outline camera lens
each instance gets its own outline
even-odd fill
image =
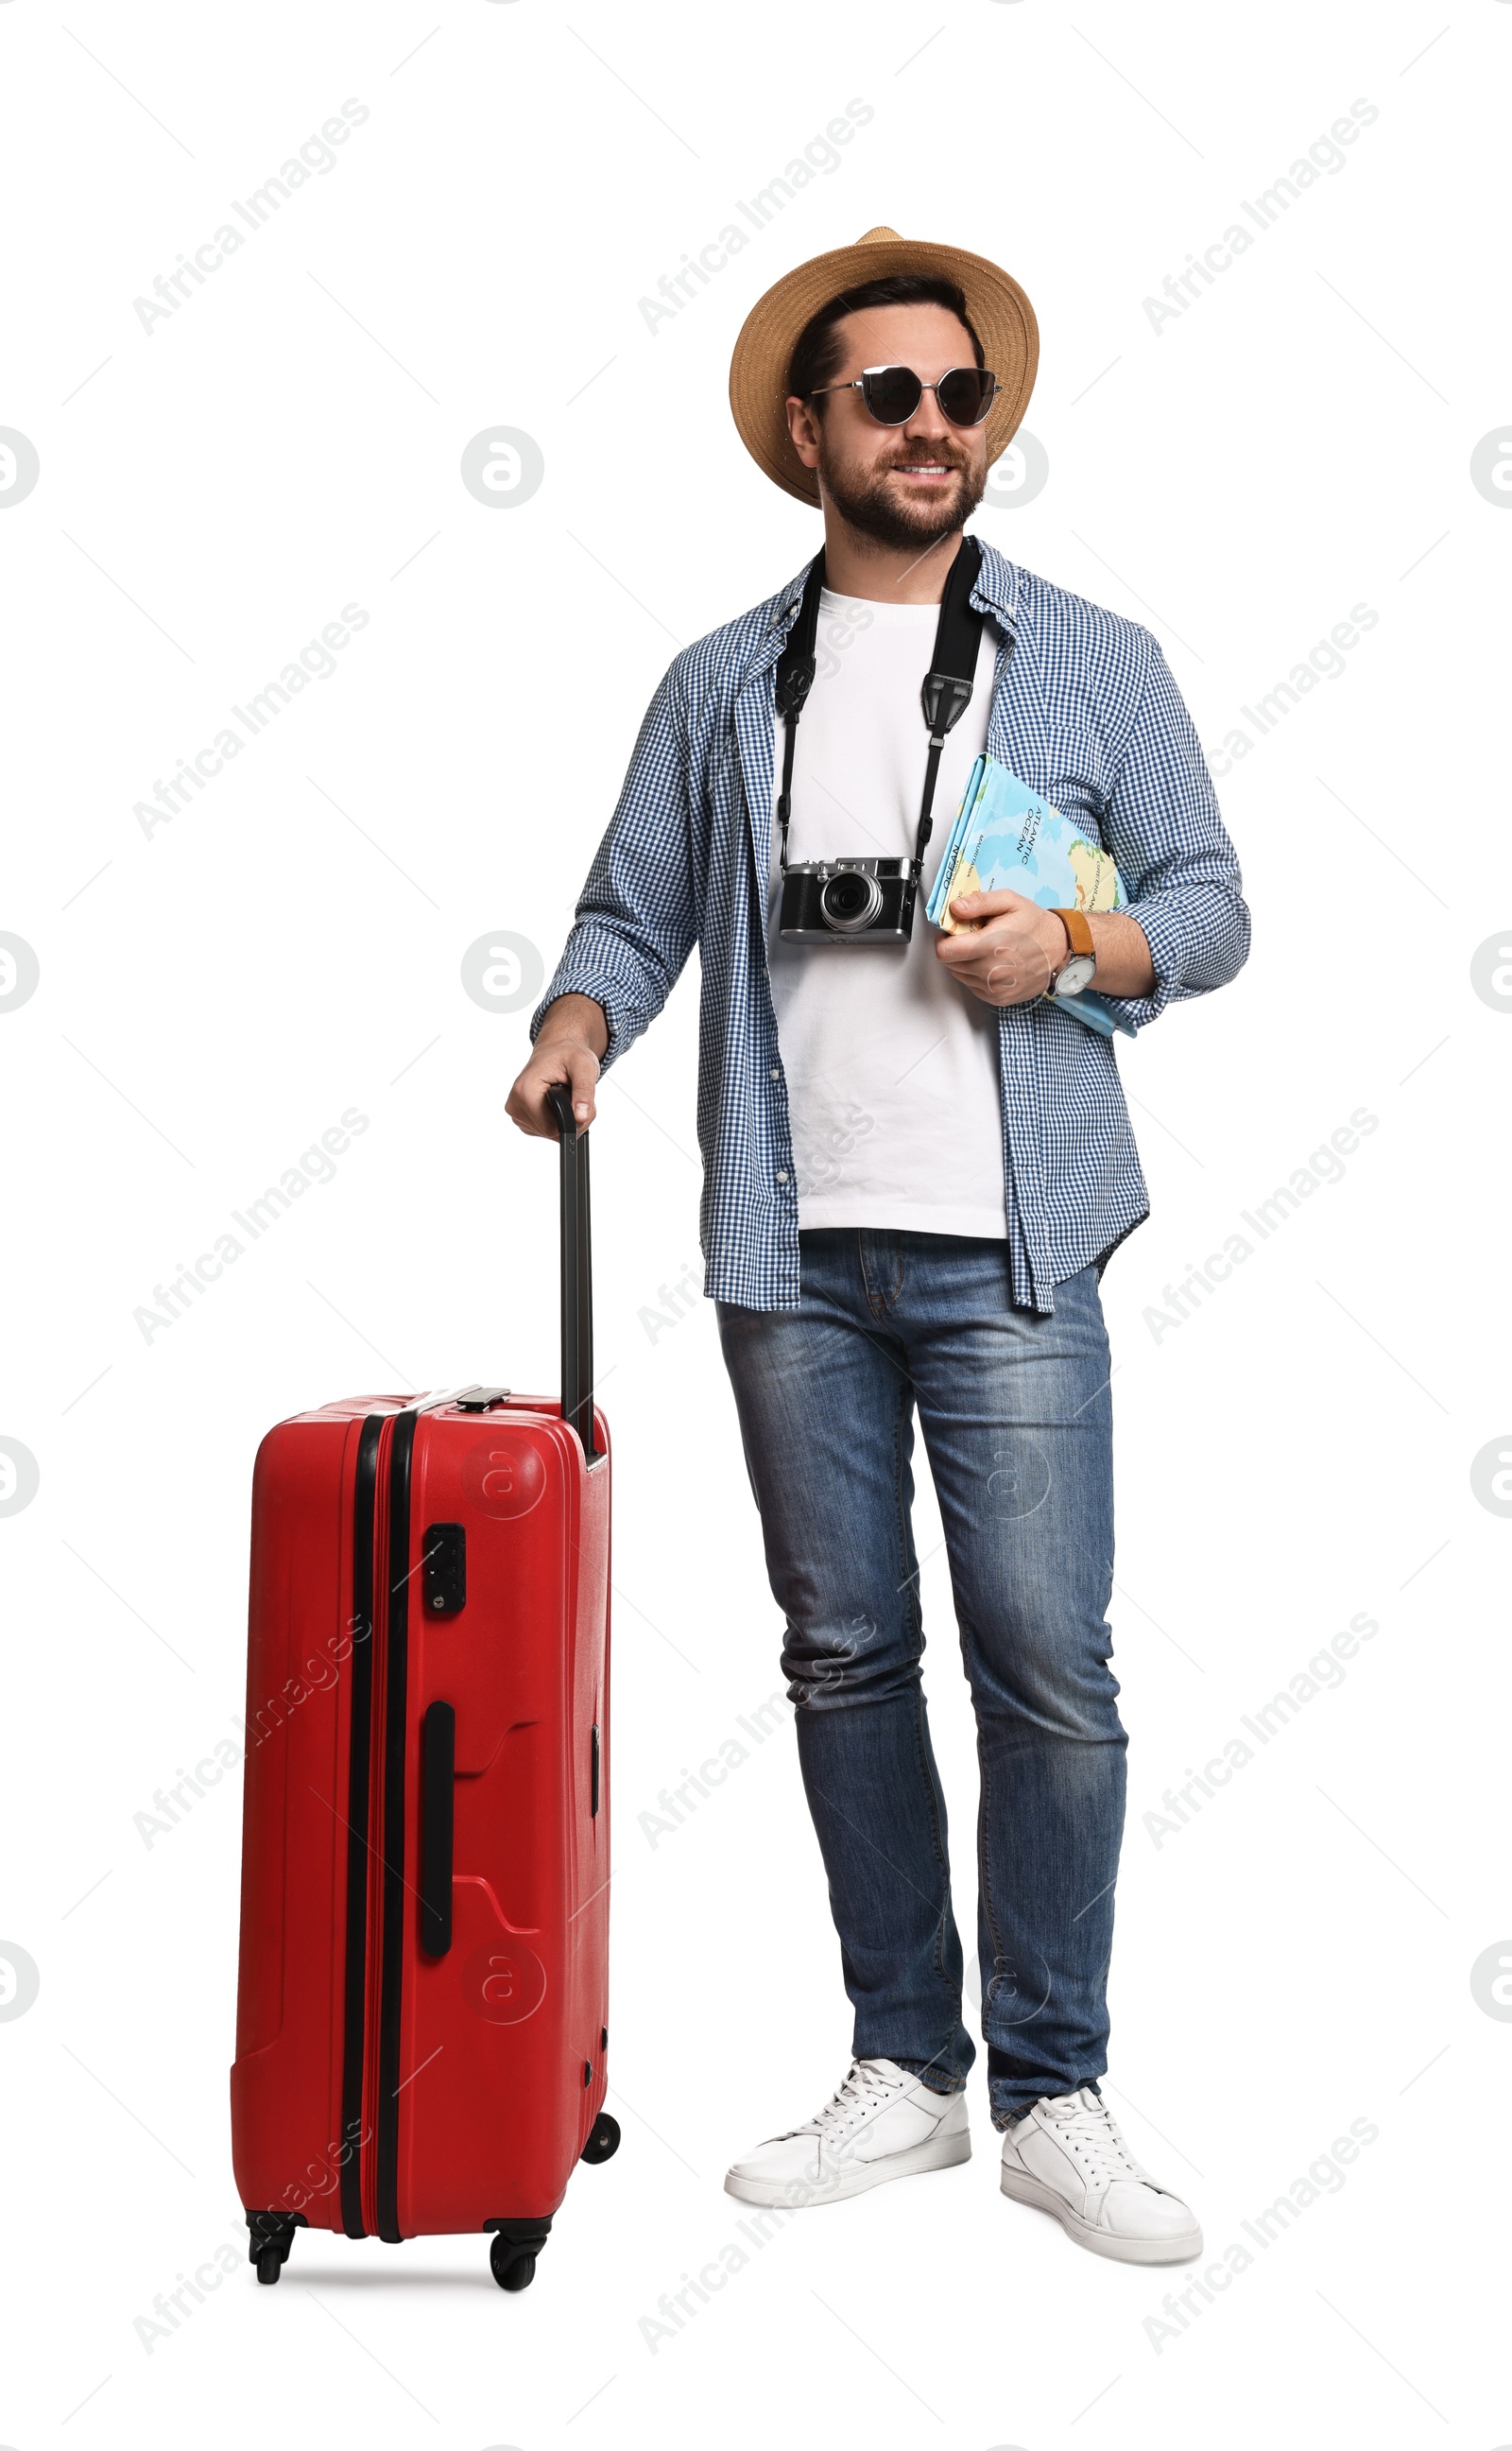
[[[825,881],[820,895],[820,912],[825,924],[838,932],[852,933],[865,929],[882,910],[882,896],[875,878],[863,870],[842,871]]]

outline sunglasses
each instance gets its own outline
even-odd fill
[[[951,424],[967,429],[982,423],[999,388],[995,373],[973,366],[950,369],[932,384],[922,382],[913,369],[899,365],[867,368],[853,382],[822,387],[809,397],[848,388],[861,390],[865,407],[874,421],[887,426],[903,425],[918,411],[924,392],[933,391],[940,412]]]

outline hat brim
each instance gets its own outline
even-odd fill
[[[816,472],[805,467],[793,446],[785,415],[787,370],[794,344],[809,319],[832,299],[871,281],[896,274],[940,275],[959,284],[989,366],[1000,386],[985,423],[989,465],[1007,448],[1027,408],[1037,368],[1038,334],[1034,309],[1021,286],[998,266],[971,251],[925,241],[905,240],[891,230],[879,229],[853,245],[812,258],[778,281],[751,308],[737,338],[729,376],[730,406],[743,441],[764,473],[791,496],[816,508],[821,500]]]

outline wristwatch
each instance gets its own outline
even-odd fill
[[[1051,979],[1045,994],[1058,998],[1076,996],[1090,986],[1095,973],[1096,962],[1093,934],[1086,915],[1077,909],[1056,909],[1054,914],[1062,922],[1069,943],[1069,956]]]

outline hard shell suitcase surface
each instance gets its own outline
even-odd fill
[[[425,2233],[491,2231],[494,2275],[509,2289],[527,2284],[576,2161],[608,2158],[619,2130],[603,2109],[608,2039],[610,1459],[605,1422],[592,1404],[587,1148],[565,1092],[551,1094],[561,1138],[563,1393],[559,1401],[492,1387],[349,1399],[280,1423],[262,1442],[254,1473],[238,2030],[231,2087],[234,2167],[260,2280],[276,2281],[300,2226],[392,2242]]]

